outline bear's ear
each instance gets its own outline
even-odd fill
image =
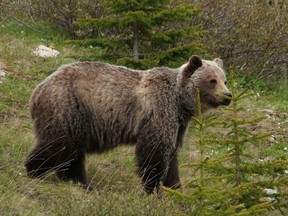
[[[223,68],[223,62],[220,58],[216,58],[213,60],[219,67]]]
[[[202,66],[202,61],[199,56],[195,55],[193,55],[189,60],[188,64],[187,65],[184,69],[183,72],[183,76],[187,78],[191,77],[194,72],[200,67]]]

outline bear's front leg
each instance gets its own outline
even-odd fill
[[[141,140],[137,142],[136,149],[136,156],[138,163],[138,173],[142,179],[142,182],[144,186],[145,191],[149,194],[153,193],[155,188],[157,192],[160,186],[160,182],[165,180],[167,175],[168,170],[171,159],[172,152],[174,152],[173,145],[172,141],[167,140],[167,138],[164,143],[164,141],[154,140],[151,136],[149,142],[145,142],[145,139],[141,139]],[[178,174],[174,175],[170,172],[170,177],[174,176],[178,176]],[[169,182],[170,185],[170,179]]]
[[[153,193],[154,189],[159,189],[160,183],[160,182],[165,171],[166,166],[160,152],[156,149],[151,148],[153,149],[141,148],[144,146],[140,146],[137,148],[136,146],[136,155],[138,162],[138,173],[141,178],[142,178],[142,182],[144,186],[145,191],[149,194]]]
[[[178,189],[182,187],[181,186],[179,174],[178,162],[177,158],[178,154],[176,152],[173,156],[169,166],[167,175],[163,183],[164,186],[174,189]]]
[[[170,188],[175,189],[181,188],[180,178],[179,177],[178,158],[178,152],[179,148],[181,148],[183,144],[184,136],[188,126],[188,122],[183,122],[179,127],[178,131],[176,145],[177,143],[177,148],[172,157],[171,160],[168,171],[167,175],[163,183],[163,185]]]

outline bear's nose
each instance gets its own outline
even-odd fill
[[[225,93],[224,95],[230,97],[231,99],[232,95],[229,91],[229,93]]]
[[[228,93],[223,94],[228,97],[230,98],[224,98],[223,102],[223,106],[224,105],[228,106],[230,104],[232,96],[232,94],[230,92]]]

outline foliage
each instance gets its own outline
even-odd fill
[[[105,9],[105,15],[100,18],[86,18],[77,20],[78,25],[87,32],[95,32],[92,35],[82,34],[83,40],[74,41],[75,43],[101,47],[105,51],[101,56],[103,59],[113,61],[115,63],[137,68],[147,68],[158,65],[173,66],[178,66],[187,60],[191,54],[203,52],[202,46],[199,42],[199,38],[202,32],[201,27],[197,25],[192,25],[193,18],[199,16],[199,11],[194,8],[192,4],[179,1],[174,2],[166,0],[149,1],[145,0],[138,1],[124,0],[120,1],[116,0],[102,1]]]
[[[197,133],[200,157],[199,163],[187,164],[198,174],[187,184],[195,190],[191,194],[187,194],[166,188],[165,190],[185,203],[193,204],[191,211],[191,215],[253,215],[277,210],[280,214],[285,215],[287,206],[286,199],[288,193],[286,187],[288,180],[284,173],[288,168],[288,162],[287,158],[279,160],[271,160],[267,162],[261,162],[254,160],[255,156],[248,151],[253,147],[258,148],[259,144],[272,134],[255,131],[249,131],[249,126],[254,125],[263,120],[263,117],[258,117],[247,119],[241,119],[240,114],[244,109],[241,105],[241,101],[250,96],[245,89],[237,93],[235,86],[234,70],[231,67],[230,72],[232,95],[232,107],[226,110],[231,113],[228,121],[223,122],[219,122],[215,116],[202,117],[200,105],[200,98],[198,93],[198,116],[194,118],[194,122],[197,126],[198,134]],[[212,159],[206,156],[207,150],[206,145],[210,142],[215,142],[223,146],[226,146],[228,150],[220,157]],[[221,123],[227,132],[226,136],[216,140],[207,139],[207,128]]]
[[[1,8],[0,15],[3,19],[1,24],[7,24],[7,17],[15,19],[24,25],[27,20],[34,22],[41,20],[65,29],[69,33],[71,38],[85,39],[84,45],[93,44],[106,48],[103,57],[106,61],[121,58],[118,63],[141,68],[142,57],[151,61],[143,61],[143,65],[149,67],[157,64],[175,66],[177,62],[169,63],[182,55],[186,57],[192,53],[201,53],[204,43],[206,56],[220,56],[229,65],[233,65],[238,68],[237,73],[249,77],[242,82],[246,85],[253,83],[253,87],[258,84],[257,80],[268,77],[273,80],[273,85],[277,82],[287,89],[288,41],[288,4],[287,0],[257,1],[210,0],[204,1],[199,0],[155,1],[128,1],[85,0],[81,1],[73,0],[30,0],[16,1],[2,0],[0,4]],[[140,60],[133,59],[133,31],[128,26],[134,20],[141,24],[140,33],[139,56]],[[190,21],[176,22],[178,14],[174,9],[182,3],[192,4],[199,10],[193,15],[186,13],[179,13]],[[92,60],[99,59],[99,48],[93,48],[90,55],[82,58]],[[203,27],[195,30],[191,35],[186,31],[174,32],[174,30],[199,26]],[[155,17],[156,24],[151,22],[151,14],[156,14],[158,10],[160,17]],[[157,44],[165,51],[180,46],[170,53],[161,53]],[[85,20],[86,24],[74,25],[76,19]],[[192,49],[180,47],[184,44],[189,44],[189,41],[193,43]],[[94,19],[96,25],[84,27]],[[203,31],[208,32],[200,36],[192,34]],[[113,24],[113,19],[123,23],[123,25]],[[173,12],[169,14],[165,8],[170,8]],[[111,20],[104,25],[104,18],[108,21],[110,16]],[[192,38],[183,39],[188,33]],[[153,33],[142,38],[143,34]],[[154,24],[153,31],[149,28]],[[102,18],[102,25],[98,24]],[[159,58],[164,60],[159,63]],[[160,13],[162,7],[164,12]],[[111,41],[106,39],[111,37]],[[155,57],[154,53],[159,53]],[[126,10],[127,14],[124,16]]]
[[[74,0],[36,0],[33,4],[33,10],[34,14],[38,17],[44,17],[48,19],[52,24],[57,24],[61,26],[67,30],[71,34],[69,35],[75,36],[75,28],[73,24],[76,19],[80,18],[93,16],[96,17],[101,17],[103,14],[103,9],[100,5],[102,0],[86,0],[82,1]]]
[[[23,18],[25,21],[25,23],[31,21],[44,21],[55,27],[60,27],[64,29],[69,33],[71,37],[75,36],[75,29],[73,24],[76,19],[91,16],[98,17],[102,16],[103,10],[99,5],[102,0],[84,0],[80,1],[76,0],[32,0],[12,1],[2,0],[2,3],[0,2],[1,9],[4,8],[2,16],[5,17],[11,17],[15,19],[23,24]],[[1,11],[0,14],[1,17]]]
[[[192,3],[202,10],[201,15],[196,23],[202,25],[204,30],[209,31],[203,38],[210,54],[217,56],[221,56],[229,65],[233,65],[238,68],[237,72],[250,78],[247,82],[251,82],[251,78],[254,78],[253,85],[257,80],[265,77],[274,78],[272,82],[285,80],[287,88],[288,72],[288,34],[288,0],[266,1],[246,1],[214,0],[201,1],[199,0],[193,0]]]

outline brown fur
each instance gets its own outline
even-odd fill
[[[32,96],[30,105],[31,115],[34,125],[37,143],[27,159],[26,164],[28,175],[32,177],[40,177],[50,170],[55,170],[59,178],[65,180],[71,180],[87,185],[85,166],[85,154],[94,152],[99,153],[112,149],[121,144],[136,143],[136,156],[139,173],[141,177],[146,191],[151,194],[156,186],[157,189],[161,180],[166,187],[179,188],[180,184],[177,157],[178,152],[183,143],[184,136],[190,117],[196,115],[197,105],[195,93],[197,86],[200,90],[203,112],[221,105],[229,105],[229,100],[222,98],[219,94],[231,95],[224,83],[226,79],[222,67],[220,58],[210,61],[201,60],[198,56],[192,56],[188,63],[177,69],[161,68],[155,68],[145,71],[140,71],[98,62],[91,62],[75,63],[61,67],[40,84],[35,90]],[[212,83],[212,79],[217,81]]]

